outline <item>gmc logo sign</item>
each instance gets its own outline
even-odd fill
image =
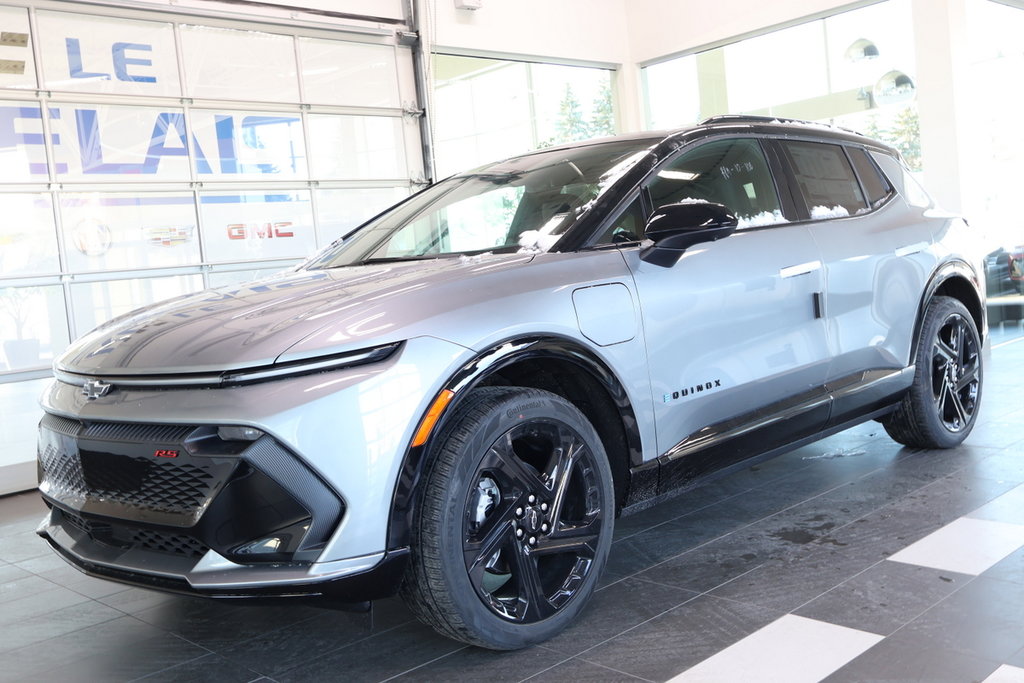
[[[293,237],[295,233],[290,230],[293,222],[274,222],[276,223],[253,224],[229,224],[227,227],[227,235],[229,239],[233,240],[278,238]]]

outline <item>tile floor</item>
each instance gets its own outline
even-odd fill
[[[1024,369],[1024,343],[995,337],[980,422],[964,446],[949,452],[900,449],[873,422],[717,481],[643,513],[619,520],[608,570],[592,604],[577,624],[545,645],[514,653],[494,653],[450,642],[417,623],[397,599],[377,604],[372,614],[355,614],[302,606],[245,606],[164,595],[85,577],[50,552],[32,532],[44,508],[33,493],[0,498],[0,681],[85,681],[314,681],[318,680],[537,681],[844,681],[883,680],[1024,682],[1024,407],[1019,398]]]

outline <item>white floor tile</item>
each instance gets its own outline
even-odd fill
[[[746,683],[761,681],[776,681],[788,683],[817,682],[840,668],[883,639],[882,636],[790,614],[784,616],[675,677],[671,681],[742,681]]]
[[[891,556],[889,560],[975,575],[983,572],[1024,545],[1024,525],[968,518],[964,517],[956,520]]]
[[[983,683],[1024,683],[1024,669],[1004,664],[983,681]]]

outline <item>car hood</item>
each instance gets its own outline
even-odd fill
[[[57,362],[57,369],[78,373],[111,376],[221,372],[350,351],[410,338],[424,332],[423,321],[464,304],[468,297],[488,296],[488,290],[509,284],[500,275],[528,264],[534,258],[529,253],[397,262],[312,271],[291,272],[248,283],[203,291],[147,306],[106,323],[74,342]],[[496,278],[504,284],[491,284]]]

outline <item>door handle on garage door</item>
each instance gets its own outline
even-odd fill
[[[787,278],[794,277],[811,273],[821,269],[822,265],[821,261],[815,261],[786,267],[780,269],[779,274],[781,278]]]

